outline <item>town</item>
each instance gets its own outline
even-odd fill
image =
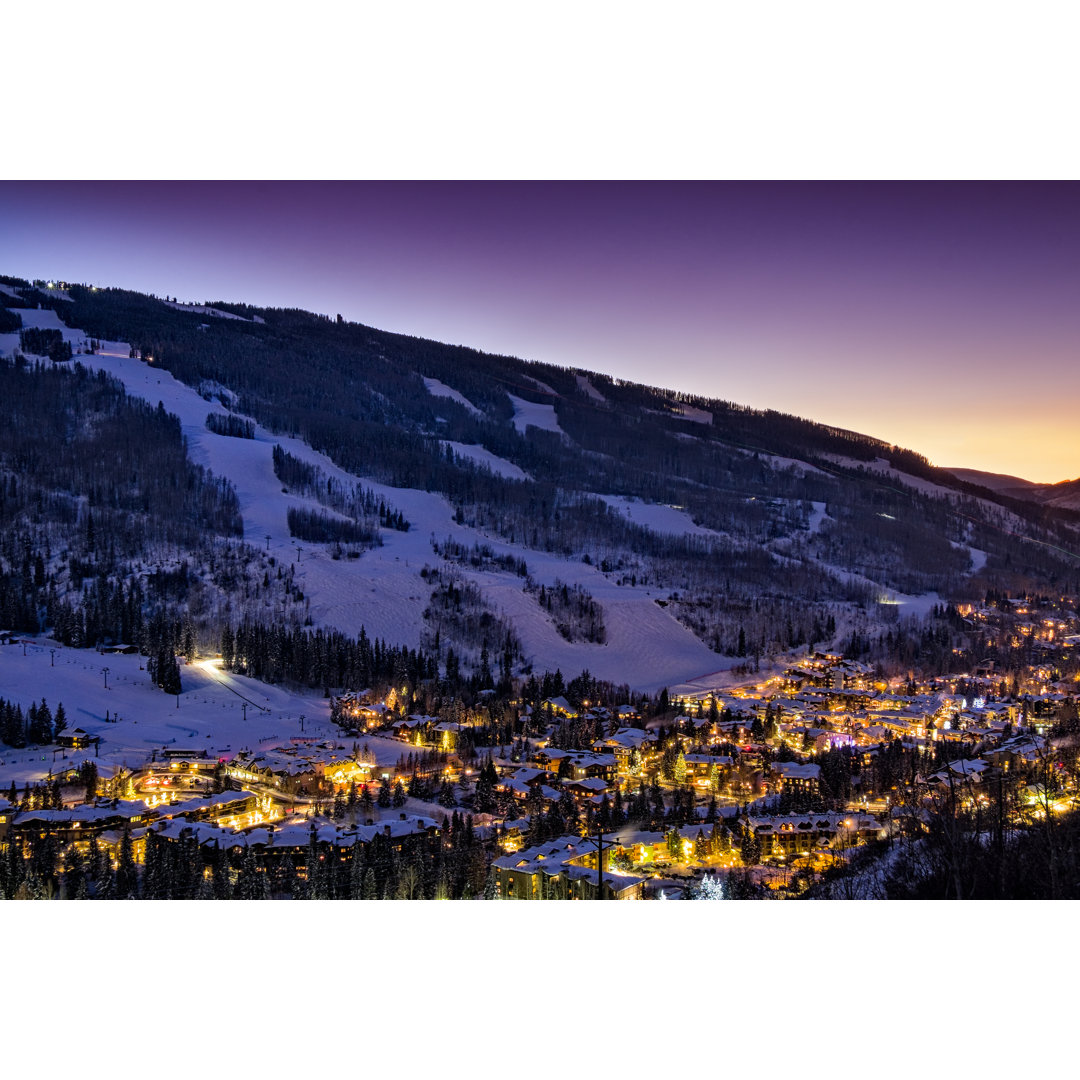
[[[975,835],[1021,834],[1070,816],[1078,794],[1080,626],[1074,598],[1024,597],[957,606],[948,612],[974,646],[954,657],[949,674],[897,673],[829,651],[808,651],[761,680],[702,691],[620,696],[584,673],[566,683],[560,673],[528,678],[501,701],[494,689],[441,698],[438,685],[343,689],[330,698],[327,718],[250,745],[188,745],[176,737],[118,765],[108,760],[109,728],[71,726],[79,702],[0,703],[0,887],[7,898],[642,899],[855,896],[902,852],[926,851],[943,825]],[[27,655],[27,639],[3,633],[0,648],[9,656]],[[211,680],[226,680],[219,658],[195,661]],[[23,762],[22,785],[7,777]]]

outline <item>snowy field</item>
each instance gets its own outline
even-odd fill
[[[568,440],[568,437],[559,425],[554,406],[550,404],[540,404],[524,400],[512,394],[508,394],[514,410],[513,424],[522,435],[526,435],[530,426],[555,433]]]
[[[459,392],[436,379],[424,376],[423,381],[428,392],[432,396],[445,398],[455,401],[476,417],[483,418],[484,414]]]
[[[164,301],[168,307],[180,311],[197,313],[224,319],[247,322],[253,321],[236,314],[215,308],[202,305],[177,303]],[[254,322],[265,322],[261,317],[255,315]]]
[[[675,406],[675,411],[680,417],[689,421],[709,425],[713,424],[713,414],[708,411],[682,403]]]
[[[330,734],[329,703],[321,698],[301,698],[262,683],[223,672],[215,662],[181,666],[182,695],[168,696],[151,684],[141,656],[99,654],[93,650],[66,649],[45,638],[25,646],[18,643],[0,648],[0,695],[25,706],[44,697],[54,711],[58,702],[64,703],[69,731],[79,728],[102,739],[98,764],[138,766],[152,750],[171,746],[227,753],[287,743],[291,736],[301,734],[299,717],[304,714],[307,733]],[[2,773],[7,782],[43,772],[41,751],[3,749]],[[93,748],[86,751],[66,751],[70,761],[94,756]]]
[[[575,379],[580,389],[590,398],[595,402],[602,404],[606,404],[606,398],[597,390],[586,376],[580,374],[576,374]]]
[[[443,447],[450,446],[457,456],[465,458],[491,470],[494,474],[507,478],[517,480],[527,480],[532,478],[516,464],[494,454],[482,446],[475,444],[464,444],[451,441],[441,443]]]
[[[695,524],[688,512],[669,505],[649,503],[635,497],[607,495],[597,495],[610,507],[633,523],[662,534],[700,536],[714,539],[722,536],[722,534]]]
[[[50,750],[0,748],[0,787],[6,789],[14,779],[18,785],[44,777],[51,768],[62,769],[93,758],[104,775],[111,775],[118,767],[137,768],[162,748],[205,750],[212,756],[230,757],[242,749],[259,750],[288,745],[292,737],[328,739],[351,749],[354,740],[367,745],[380,766],[392,766],[406,748],[397,740],[381,736],[347,736],[329,722],[329,701],[316,693],[300,694],[221,670],[219,661],[197,661],[191,665],[181,664],[182,692],[178,699],[152,686],[139,655],[102,655],[92,650],[66,649],[47,639],[29,639],[25,649],[22,643],[0,647],[0,696],[26,707],[45,698],[53,712],[61,701],[64,705],[69,733],[79,727],[102,740],[96,757],[94,748],[55,754]]]
[[[813,534],[819,533],[823,524],[826,520],[832,521],[833,519],[827,515],[826,508],[826,503],[816,501],[811,504],[813,508],[812,513],[809,515],[808,524],[809,531]]]

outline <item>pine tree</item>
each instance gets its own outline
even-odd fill
[[[377,897],[376,884],[374,870],[369,866],[364,870],[361,897],[363,900],[375,900]]]
[[[253,847],[247,846],[242,857],[237,887],[237,898],[243,900],[255,900],[262,899],[262,884],[259,879],[264,876],[259,871]]]
[[[116,889],[118,897],[122,899],[138,899],[138,871],[134,856],[130,827],[125,825],[120,844],[117,870],[116,875]]]
[[[673,780],[680,787],[686,783],[687,767],[685,757],[681,749],[679,749],[673,768]]]

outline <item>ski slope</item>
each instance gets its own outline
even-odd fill
[[[538,671],[560,667],[569,676],[587,666],[594,676],[648,691],[715,669],[721,660],[677,620],[655,604],[655,595],[642,587],[617,586],[595,566],[517,545],[454,522],[454,508],[441,494],[392,487],[364,478],[362,483],[403,513],[412,526],[408,532],[381,530],[383,545],[354,560],[333,560],[329,548],[295,542],[287,527],[288,506],[313,506],[312,501],[283,491],[271,465],[274,444],[348,485],[357,480],[299,439],[275,435],[256,425],[254,440],[212,434],[204,425],[207,412],[228,413],[219,402],[209,402],[165,371],[130,357],[127,343],[103,343],[99,353],[78,358],[88,367],[103,370],[122,381],[129,393],[178,415],[192,460],[229,479],[237,491],[246,541],[295,567],[297,584],[307,597],[313,622],[355,636],[363,626],[370,637],[417,647],[425,626],[423,614],[430,600],[430,586],[419,576],[423,567],[443,564],[433,553],[430,540],[451,538],[468,547],[480,542],[498,553],[526,559],[533,579],[550,586],[556,578],[585,587],[603,607],[610,640],[604,646],[567,643],[558,635],[545,611],[523,591],[520,577],[485,573],[471,575],[495,610],[511,618],[522,640],[526,657]],[[522,402],[531,409],[553,409]],[[278,614],[267,607],[268,620]]]
[[[441,444],[444,448],[448,446],[452,448],[456,456],[469,460],[480,466],[488,469],[495,474],[509,479],[520,480],[531,480],[531,476],[515,464],[494,454],[481,445],[475,444],[463,444],[458,442],[448,441]]]
[[[111,776],[118,767],[137,768],[162,748],[205,750],[209,756],[229,758],[242,749],[256,750],[289,745],[289,740],[300,735],[352,744],[329,719],[329,701],[316,693],[300,694],[220,670],[220,661],[181,662],[182,694],[174,698],[152,685],[139,655],[102,655],[92,650],[66,649],[47,639],[29,639],[25,647],[21,643],[0,647],[0,695],[26,708],[44,696],[53,712],[62,701],[67,715],[67,732],[80,728],[102,739],[100,747],[55,754],[50,750],[0,748],[0,787],[40,780],[52,769],[67,768],[83,760],[95,760],[101,773]],[[367,745],[379,765],[393,765],[403,751],[399,740],[365,735],[359,741]]]
[[[559,425],[557,415],[553,405],[536,403],[522,399],[512,394],[508,394],[514,410],[513,425],[522,435],[526,435],[528,427],[534,427],[557,434],[565,439],[569,438]]]
[[[428,377],[423,377],[424,384],[429,394],[435,397],[440,397],[452,400],[461,405],[473,415],[479,418],[484,418],[484,414],[459,392],[436,379]]]
[[[575,379],[579,387],[590,399],[599,404],[607,404],[607,399],[599,392],[585,375],[580,374],[576,374]]]
[[[630,521],[658,533],[677,535],[689,535],[718,539],[722,534],[696,524],[687,512],[674,506],[645,502],[635,497],[607,495],[597,495],[610,507]]]

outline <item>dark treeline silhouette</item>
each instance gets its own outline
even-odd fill
[[[325,471],[284,451],[280,445],[275,445],[272,454],[274,472],[289,492],[306,495],[350,518],[358,524],[374,530],[379,526],[406,533],[411,525],[401,512],[360,482],[345,484],[327,475]]]
[[[250,420],[230,414],[212,413],[207,414],[206,421],[206,428],[214,433],[226,436],[248,439],[254,439],[254,423]]]
[[[63,339],[61,331],[54,329],[43,329],[27,328],[20,331],[20,347],[26,353],[46,357],[55,362],[63,362],[71,359],[72,351],[70,343]]]
[[[127,396],[121,384],[103,374],[92,374],[79,364],[65,368],[18,360],[0,363],[0,626],[34,634],[50,628],[62,643],[81,647],[111,640],[147,646],[147,618],[156,610],[188,599],[189,565],[178,553],[205,554],[214,536],[239,536],[242,526],[233,489],[187,459],[178,418]],[[175,686],[170,663],[162,664],[164,686]]]
[[[380,542],[378,532],[370,526],[330,515],[326,512],[304,508],[288,507],[287,518],[291,535],[308,542],[319,543],[333,543],[374,546]]]
[[[287,681],[318,689],[337,688],[363,689],[379,684],[400,686],[407,682],[414,686],[425,680],[438,678],[437,660],[423,651],[389,645],[378,639],[371,641],[363,629],[357,639],[332,630],[291,628],[246,621],[234,629],[228,626],[222,631],[221,650],[224,665],[230,670],[273,683]]]
[[[62,702],[58,703],[54,714],[44,698],[39,703],[33,703],[24,710],[19,704],[0,698],[0,742],[14,748],[23,748],[30,744],[45,745],[53,743],[55,739],[67,726],[67,718]]]

